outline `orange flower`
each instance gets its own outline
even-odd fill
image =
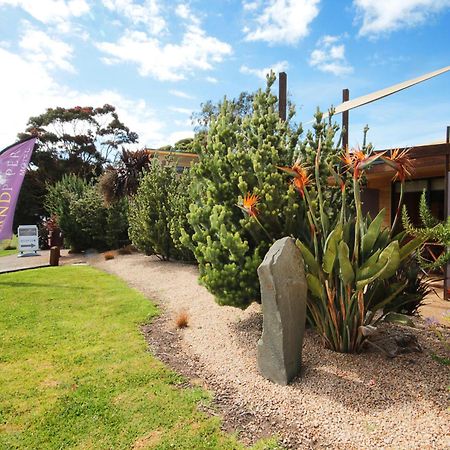
[[[243,200],[243,204],[241,208],[242,209],[249,215],[253,217],[256,217],[259,212],[257,208],[256,207],[259,201],[259,196],[255,194],[252,194],[248,193],[244,196]]]
[[[363,151],[358,149],[354,149],[351,153],[347,149],[340,158],[345,164],[349,168],[353,168],[353,175],[354,179],[358,179],[362,172],[366,168],[378,158],[383,157],[384,153],[372,154],[370,156]]]
[[[345,151],[343,153],[341,157],[341,160],[345,163],[343,164],[349,167],[352,166],[353,163],[352,154],[350,154],[348,147],[347,147]]]
[[[413,168],[413,164],[409,156],[409,149],[404,150],[400,151],[400,149],[396,149],[392,151],[391,156],[383,156],[383,160],[389,165],[396,170],[393,180],[399,179],[403,183],[406,179],[406,178],[411,176]]]
[[[294,177],[293,184],[296,190],[301,194],[302,198],[304,198],[304,193],[305,189],[310,183],[311,179],[311,175],[308,175],[307,171],[304,167],[297,163],[290,167],[283,167],[277,166],[277,168],[284,171]]]

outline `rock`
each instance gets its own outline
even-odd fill
[[[388,357],[393,358],[401,354],[417,352],[423,352],[422,348],[416,336],[403,330],[402,328],[393,328],[389,329],[383,329],[380,333],[379,329],[376,334],[367,340],[366,343],[371,346],[387,355]]]
[[[269,250],[258,269],[261,291],[263,318],[263,331],[262,336],[258,343],[258,366],[261,373],[265,378],[281,385],[286,385],[300,372],[301,364],[301,356],[306,315],[307,287],[302,256],[293,239],[288,236],[275,242]]]

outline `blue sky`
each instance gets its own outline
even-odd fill
[[[161,146],[193,134],[189,116],[205,101],[237,96],[242,91],[252,91],[264,86],[264,74],[270,68],[287,71],[290,98],[297,105],[298,121],[309,122],[317,106],[324,110],[341,102],[342,88],[349,88],[353,98],[423,74],[450,65],[450,0],[179,0],[0,0],[0,148],[8,146],[25,127],[28,117],[42,113],[48,106],[98,106],[108,102],[117,107],[122,120],[140,135],[140,146]],[[444,140],[446,126],[450,124],[450,72],[385,99],[350,112],[350,144],[354,146],[361,142],[363,125],[370,124],[369,138],[377,148],[410,145]]]

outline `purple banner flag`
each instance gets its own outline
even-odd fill
[[[0,152],[0,240],[8,239],[12,237],[12,230],[15,208],[25,174],[36,142],[36,138],[31,138],[8,147]]]

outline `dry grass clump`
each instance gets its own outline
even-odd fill
[[[176,327],[180,329],[188,327],[188,318],[189,320],[188,314],[184,311],[178,314],[175,321]]]
[[[104,253],[104,258],[106,261],[114,259],[115,257],[114,253],[111,251],[107,252]]]

